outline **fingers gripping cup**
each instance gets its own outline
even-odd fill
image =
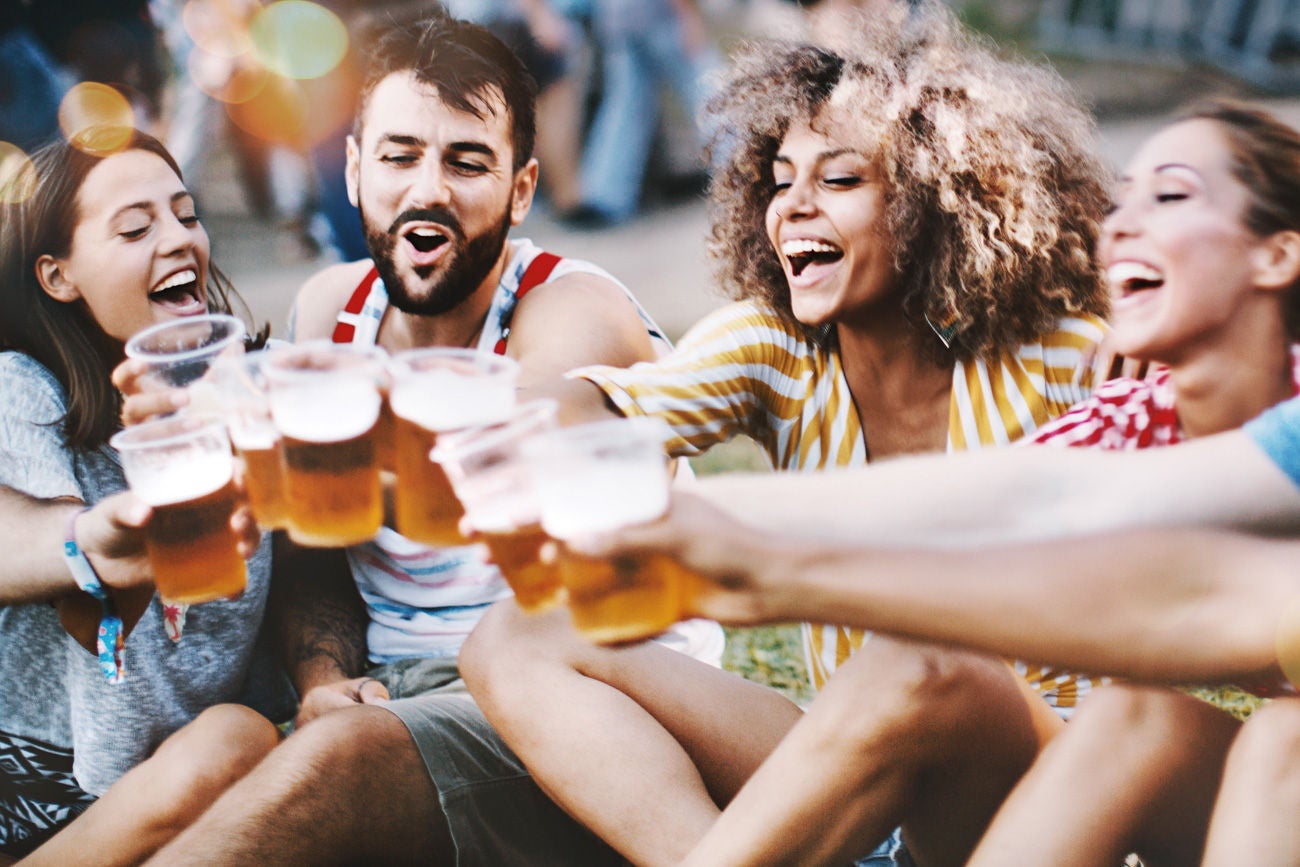
[[[210,400],[212,395],[200,384],[218,357],[242,353],[246,333],[242,320],[227,314],[209,314],[181,318],[149,327],[131,337],[124,350],[128,357],[144,361],[149,369],[140,379],[141,387],[150,390],[170,388],[189,388],[191,393],[189,412],[196,413],[216,411]]]
[[[110,442],[120,455],[130,489],[154,510],[145,532],[146,547],[159,595],[170,602],[197,603],[237,595],[246,587],[246,565],[237,550],[239,536],[230,528],[230,519],[239,499],[233,482],[234,464],[229,440],[221,419],[186,416],[175,416],[134,426],[115,435]]]
[[[397,478],[395,497],[395,525],[400,534],[428,546],[466,545],[458,526],[464,511],[440,465],[430,460],[429,454],[440,436],[456,431],[497,423],[509,417],[515,406],[515,388],[519,365],[507,357],[462,349],[436,348],[405,352],[395,357],[392,368],[393,380],[389,398],[395,425],[395,462]]]
[[[541,548],[550,539],[540,525],[540,510],[527,465],[520,451],[521,444],[536,433],[555,429],[557,404],[552,400],[538,400],[520,405],[511,418],[501,424],[443,436],[431,455],[444,469],[471,525],[480,533],[494,561],[514,591],[521,609],[533,613],[551,608],[562,599],[562,586],[556,564],[541,561]]]
[[[290,538],[302,545],[321,547],[342,547],[366,541],[376,534],[384,516],[376,440],[381,398],[379,384],[383,375],[382,365],[374,353],[324,341],[275,349],[264,362],[272,420],[280,433],[287,507],[284,521]]]
[[[655,520],[666,512],[669,500],[669,472],[662,446],[668,432],[660,421],[648,418],[633,418],[576,426],[538,435],[522,445],[532,473],[541,509],[541,527],[559,542]],[[624,642],[656,635],[679,619],[681,570],[667,557],[638,555],[602,560],[581,556],[561,543],[558,562],[574,625],[589,640],[600,643]]]
[[[268,387],[264,367],[270,351],[265,350],[244,355],[219,358],[213,367],[212,378],[233,445],[244,462],[244,485],[256,522],[264,529],[281,529],[287,526],[288,503],[285,489],[281,437],[271,417]]]

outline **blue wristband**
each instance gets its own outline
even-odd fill
[[[110,684],[119,684],[125,676],[123,623],[116,610],[114,601],[75,539],[75,520],[88,509],[83,509],[73,513],[69,520],[62,551],[64,559],[75,581],[80,589],[101,602],[101,619],[97,633],[96,648],[102,673]]]

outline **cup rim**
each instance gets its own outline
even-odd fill
[[[419,373],[412,363],[425,359],[440,358],[485,364],[488,368],[485,372],[490,375],[494,374],[509,373],[518,374],[520,367],[517,361],[507,356],[472,348],[437,346],[405,350],[391,356],[390,364],[395,377]]]
[[[201,415],[174,415],[149,420],[120,430],[110,438],[109,445],[117,452],[136,451],[146,448],[173,446],[194,438],[200,434],[215,430],[228,440],[229,436],[224,420],[218,415],[210,414]],[[140,439],[167,426],[182,426],[187,429],[168,436]]]
[[[549,398],[539,398],[516,405],[510,417],[502,421],[451,432],[444,437],[440,435],[438,444],[430,450],[429,459],[442,464],[442,458],[477,454],[497,446],[515,432],[523,424],[544,414],[549,414],[553,420],[558,411],[559,404],[557,400]],[[544,429],[534,435],[539,435],[549,432]]]
[[[671,427],[663,420],[655,416],[629,416],[563,427],[540,433],[521,444],[521,451],[527,457],[544,457],[558,443],[579,447],[582,443],[612,443],[627,442],[629,434],[645,440],[657,440],[661,448],[672,435]]]
[[[242,341],[246,336],[246,329],[242,320],[230,314],[222,313],[208,313],[180,317],[150,326],[131,336],[125,346],[125,353],[128,357],[156,363],[167,362],[180,362],[210,354],[218,354],[236,341]],[[144,341],[170,329],[183,325],[191,325],[200,320],[230,323],[233,327],[231,333],[211,344],[193,349],[176,352],[164,353],[142,350],[139,344]]]

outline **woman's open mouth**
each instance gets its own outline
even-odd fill
[[[825,241],[809,239],[797,239],[782,242],[781,251],[789,265],[792,277],[799,277],[810,267],[833,264],[843,258],[843,251],[836,246]]]
[[[171,275],[150,292],[149,301],[162,307],[176,315],[189,315],[206,312],[206,305],[199,285],[197,272],[193,269],[186,269]]]

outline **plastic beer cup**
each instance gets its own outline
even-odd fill
[[[557,560],[575,628],[592,642],[613,643],[655,636],[680,618],[682,570],[667,557],[638,555],[602,560],[579,555],[562,543],[572,538],[657,520],[668,507],[670,478],[663,446],[668,430],[658,419],[630,418],[577,426],[540,434],[523,444],[538,495],[543,530],[561,543]]]
[[[190,402],[185,410],[192,414],[206,414],[216,411],[213,393],[204,379],[217,358],[243,353],[246,331],[242,320],[227,314],[206,314],[180,318],[146,328],[132,336],[126,344],[125,351],[127,357],[144,361],[149,369],[140,377],[140,386],[147,390],[186,388],[190,391]]]
[[[507,422],[441,437],[431,456],[445,471],[466,514],[466,518],[486,544],[496,565],[512,588],[519,606],[530,614],[549,609],[561,601],[563,588],[556,564],[543,562],[539,552],[550,539],[540,525],[540,510],[527,465],[520,451],[521,444],[535,434],[556,428],[556,401],[539,400],[521,404]]]
[[[499,422],[510,416],[514,408],[518,364],[507,357],[463,349],[431,348],[398,354],[390,367],[393,379],[389,399],[394,421],[396,488],[394,499],[396,531],[415,541],[429,546],[450,546],[467,544],[458,527],[464,512],[442,467],[428,458],[440,435]]]
[[[290,537],[301,545],[321,547],[342,547],[366,541],[376,534],[383,521],[383,501],[376,439],[381,400],[382,363],[370,349],[319,341],[274,350],[264,361],[272,421],[280,436],[286,503],[285,526]]]
[[[240,356],[222,357],[213,365],[212,378],[233,446],[244,463],[243,484],[255,519],[262,529],[282,529],[286,527],[288,506],[285,488],[281,437],[271,417],[268,387],[263,366],[272,350],[263,350]]]
[[[197,603],[238,595],[247,583],[246,565],[237,548],[239,538],[229,525],[239,497],[233,482],[234,461],[224,424],[217,417],[173,416],[136,425],[116,434],[109,443],[119,452],[127,481],[133,493],[152,507],[153,513],[145,531],[146,548],[159,595],[170,602]]]

